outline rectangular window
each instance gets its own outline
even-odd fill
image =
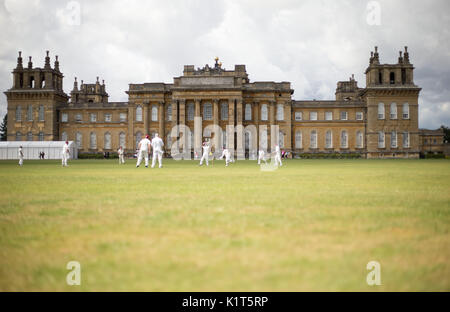
[[[361,112],[356,112],[356,120],[363,120],[363,113]]]
[[[210,103],[205,103],[204,105],[203,116],[204,120],[212,120],[212,104]]]
[[[410,147],[409,132],[404,132],[403,135],[403,146],[404,148],[408,148]]]
[[[127,114],[125,113],[120,113],[119,118],[120,118],[120,122],[126,122],[127,118]]]
[[[97,120],[97,114],[93,113],[91,113],[90,116],[90,121],[92,122],[96,122]]]
[[[340,115],[340,119],[343,120],[348,120],[348,113],[345,111],[341,111]]]
[[[378,148],[385,148],[385,136],[384,132],[380,131],[378,134]]]
[[[295,112],[295,121],[301,121],[302,119],[302,112]]]
[[[409,105],[408,103],[404,103],[402,108],[403,114],[403,119],[409,119]]]
[[[61,118],[61,122],[68,122],[68,114],[66,113],[62,113]]]
[[[325,112],[325,120],[330,121],[333,119],[332,114],[332,112]]]
[[[397,148],[397,133],[396,131],[392,131],[391,134],[391,148]]]
[[[81,113],[77,113],[75,117],[75,119],[77,122],[81,122],[82,120],[82,114]]]
[[[317,120],[317,112],[310,112],[310,120]]]
[[[111,122],[112,120],[112,114],[108,113],[107,112],[104,116],[105,120],[105,122]]]

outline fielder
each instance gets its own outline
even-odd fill
[[[262,164],[261,163],[261,160],[263,160],[266,165],[267,163],[267,162],[265,158],[265,154],[264,150],[260,149],[262,150],[259,150],[258,155],[258,165]]]
[[[119,164],[125,164],[124,155],[124,151],[122,147],[123,146],[120,146],[117,152],[119,157]]]
[[[154,136],[154,137],[151,142],[151,144],[153,151],[152,164],[151,168],[152,167],[153,169],[156,163],[156,158],[158,158],[158,159],[159,168],[162,168],[162,161],[163,149],[162,149],[164,145],[163,140],[159,137],[157,133]]]
[[[145,135],[147,136],[139,142],[138,147],[138,158],[137,162],[136,167],[139,167],[142,161],[142,158],[146,159],[145,160],[145,167],[148,168],[148,159],[151,146],[151,142],[149,139],[149,135]]]
[[[62,149],[62,153],[61,151],[62,157],[62,166],[68,166],[67,161],[70,156],[70,152],[68,144],[68,141],[66,141]]]
[[[282,164],[281,157],[281,153],[279,145],[276,145],[275,148],[275,165],[278,166],[278,164],[281,168]]]
[[[206,165],[209,166],[209,159],[210,147],[209,142],[205,141],[202,146],[203,149],[203,153],[201,158],[200,163],[199,165],[202,166],[204,160],[206,160]]]
[[[24,155],[23,152],[22,146],[20,146],[18,151],[19,161],[19,166],[23,166]]]
[[[220,158],[218,159],[223,159],[224,156],[225,158],[225,163],[227,167],[231,161],[232,162],[231,158],[231,154],[228,149],[225,148],[223,151],[223,152]]]

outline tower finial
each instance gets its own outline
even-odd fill
[[[59,66],[58,55],[55,56],[54,69],[57,71],[59,71]]]
[[[97,84],[99,81],[99,77],[97,75],[96,80]]]
[[[31,69],[32,69],[33,65],[32,62],[32,58],[33,57],[29,56],[28,68]]]
[[[77,77],[75,77],[74,82],[73,92],[74,91],[78,91],[78,86]]]
[[[45,64],[44,68],[47,69],[51,69],[50,64],[50,62],[49,51],[46,51]]]
[[[15,68],[19,69],[23,69],[22,60],[22,55],[21,57],[22,51],[19,51],[18,53],[19,55],[17,59],[17,67]]]

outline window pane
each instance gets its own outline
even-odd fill
[[[203,109],[203,118],[206,120],[212,120],[212,104],[210,103],[205,103]]]

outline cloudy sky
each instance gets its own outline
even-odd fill
[[[360,87],[365,87],[364,73],[373,46],[379,46],[381,63],[397,63],[398,53],[406,44],[409,48],[411,61],[415,67],[415,83],[423,88],[420,97],[420,127],[436,128],[443,124],[450,125],[450,0],[412,1],[314,0],[310,1],[290,0],[228,0],[112,1],[0,0],[0,90],[5,91],[13,85],[11,71],[16,66],[17,51],[23,51],[24,63],[32,55],[35,66],[43,67],[45,50],[50,50],[53,65],[54,55],[59,55],[61,69],[65,75],[64,88],[67,93],[71,90],[75,76],[87,82],[94,82],[97,76],[105,80],[111,101],[127,101],[126,91],[129,83],[158,82],[172,82],[173,77],[181,75],[185,63],[198,67],[213,63],[213,57],[219,56],[225,68],[232,69],[235,64],[245,64],[251,81],[290,81],[295,91],[294,100],[319,99],[333,99],[337,80],[346,80],[354,73]],[[6,98],[2,92],[0,99],[0,117],[6,112]]]

